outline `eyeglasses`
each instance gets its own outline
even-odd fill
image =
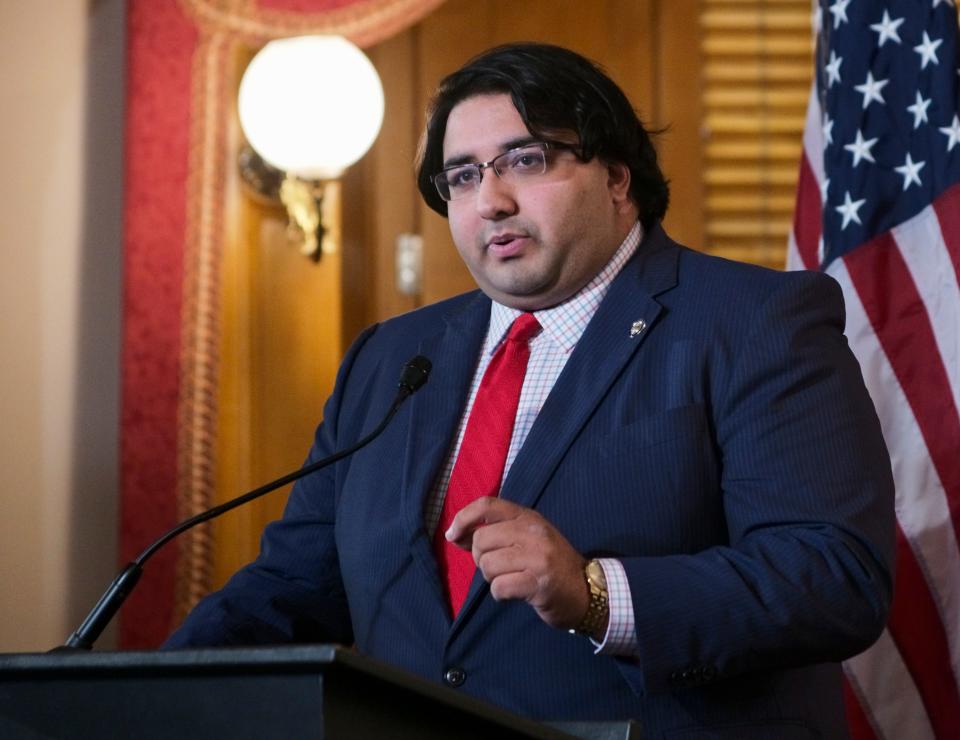
[[[478,191],[483,177],[483,171],[489,167],[501,179],[508,182],[520,181],[542,175],[547,171],[550,150],[574,150],[573,146],[557,142],[536,142],[512,149],[486,162],[457,165],[447,168],[432,176],[431,179],[443,201],[454,201],[471,195]]]

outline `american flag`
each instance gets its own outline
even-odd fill
[[[861,364],[891,455],[896,486],[897,538],[896,586],[890,622],[877,644],[845,664],[848,714],[854,738],[960,738],[960,415],[960,122],[958,102],[957,10],[952,0],[822,0],[813,12],[817,41],[816,76],[808,109],[794,223],[788,250],[788,268],[824,270],[842,284],[847,306],[847,337]]]

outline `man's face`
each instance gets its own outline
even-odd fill
[[[547,173],[517,182],[504,182],[488,167],[475,194],[448,203],[449,226],[458,251],[480,288],[495,301],[522,310],[537,310],[561,303],[585,286],[609,260],[637,218],[637,211],[629,196],[629,171],[624,165],[579,161],[571,151],[550,152]],[[512,148],[534,141],[507,93],[469,97],[455,106],[449,114],[443,145],[444,164],[488,161]],[[573,134],[553,138],[576,145]]]

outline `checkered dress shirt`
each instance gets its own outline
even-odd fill
[[[530,341],[530,356],[522,388],[513,432],[505,464],[504,479],[565,364],[616,276],[636,250],[642,237],[642,229],[638,221],[608,263],[580,292],[564,303],[552,308],[533,312],[544,330]],[[429,498],[425,513],[427,530],[431,538],[437,526],[451,475],[463,438],[469,416],[482,378],[490,361],[504,339],[510,327],[521,311],[493,302],[487,335],[478,362],[467,403],[460,420],[456,441]],[[610,612],[608,629],[604,641],[597,646],[598,653],[626,655],[635,652],[636,644],[632,598],[622,563],[615,559],[600,559],[607,582]]]

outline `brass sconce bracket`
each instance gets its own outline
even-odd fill
[[[247,144],[241,150],[238,156],[238,165],[241,178],[247,187],[259,200],[274,204],[283,204],[288,216],[287,235],[290,242],[299,246],[300,252],[315,262],[319,262],[323,253],[336,253],[340,240],[339,201],[340,197],[339,182],[333,180],[319,181],[303,180],[276,168],[265,161]]]

